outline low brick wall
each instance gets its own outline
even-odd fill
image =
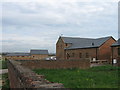
[[[86,59],[82,59],[80,60],[55,60],[57,61],[53,60],[48,61],[44,60],[16,60],[19,61],[21,64],[22,62],[22,65],[27,67],[31,69],[37,69],[41,68],[48,69],[53,69],[68,68],[79,68],[83,69],[90,68],[90,60]]]
[[[20,62],[13,60],[8,60],[8,72],[10,83],[10,88],[23,88],[23,90],[27,90],[27,88],[63,88],[63,84],[57,83],[52,83],[45,79],[43,75],[38,75],[29,69],[23,66],[22,65]]]

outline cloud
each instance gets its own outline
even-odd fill
[[[117,31],[117,3],[115,2],[93,2],[96,0],[89,0],[92,2],[81,2],[78,0],[62,0],[58,1],[50,0],[51,1],[40,0],[40,2],[39,3],[33,2],[24,2],[20,3],[10,2],[6,2],[2,4],[3,15],[1,19],[2,19],[3,33],[3,39],[0,41],[3,42],[3,51],[23,51],[28,50],[31,48],[46,48],[50,50],[50,52],[55,52],[55,44],[59,35],[63,34],[66,36],[70,36],[91,37],[98,37],[112,35],[115,37],[117,37],[115,30]]]
[[[5,0],[1,2],[33,2],[46,3],[54,4],[56,2],[61,2],[59,1],[64,2],[119,2],[119,0],[98,0],[100,1],[96,0]]]

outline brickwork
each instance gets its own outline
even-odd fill
[[[29,56],[6,56],[6,59],[13,60],[38,60],[43,59],[48,57],[48,55],[33,55]]]
[[[89,58],[93,59],[91,58],[96,58],[97,54],[96,56],[96,48],[90,48],[86,49],[81,49],[67,50],[65,51],[66,57],[66,59],[79,59]],[[86,53],[88,53],[88,56],[86,58]],[[69,54],[69,57],[67,57],[67,54]],[[73,55],[74,52],[74,57]],[[80,54],[81,52],[81,56]]]
[[[111,52],[112,50],[111,55],[111,63],[113,59],[116,59],[118,63],[119,67],[120,65],[120,55],[118,53],[118,48],[120,48],[120,46],[114,46],[116,47],[111,47]]]
[[[34,59],[30,56],[6,56],[6,59],[13,60],[32,60]]]
[[[22,66],[23,65],[19,62],[14,60],[9,60],[8,63],[8,74],[10,82],[10,88],[23,88],[25,90],[28,88],[63,88],[63,84],[59,83],[53,83],[48,81],[48,79],[47,81],[43,75],[38,75],[26,67]]]
[[[65,44],[63,40],[61,39],[59,39],[56,45],[56,55],[57,59],[62,60],[66,59],[65,58],[65,51],[64,53]]]
[[[78,68],[85,69],[90,67],[90,60],[86,59],[82,59],[80,60],[59,60],[53,61],[37,60],[8,60],[8,72],[10,83],[10,87],[13,88],[25,88],[23,89],[28,88],[63,88],[63,84],[57,83],[52,83],[45,79],[45,76],[41,75],[38,75],[32,71],[30,70],[33,69],[38,69],[42,68],[49,69],[55,69],[64,68],[62,69],[69,68]]]
[[[110,64],[111,62],[111,45],[116,42],[112,37],[109,39],[99,47],[95,48],[89,48],[75,49],[68,50],[66,49],[65,51],[65,48],[70,46],[71,44],[66,45],[63,40],[62,38],[59,38],[57,43],[56,44],[56,55],[57,59],[62,59],[60,60],[69,59],[75,59],[88,58],[92,58],[90,59],[96,58],[98,60],[107,60]],[[80,57],[80,52],[82,55],[82,57]],[[73,54],[74,52],[74,56]]]
[[[88,59],[83,59],[79,60],[59,60],[53,61],[52,59],[52,61],[38,60],[19,60],[20,63],[22,63],[22,65],[32,69],[40,69],[38,68],[52,69],[67,68],[78,68],[85,69],[90,67],[90,60]]]
[[[113,38],[111,38],[108,40],[100,47],[98,53],[100,54],[98,56],[99,60],[108,60],[109,64],[111,61],[111,45],[116,42],[115,41]]]
[[[31,55],[31,58],[33,58],[33,60],[38,60],[43,59],[48,57],[48,55]],[[24,60],[26,60],[25,58]]]

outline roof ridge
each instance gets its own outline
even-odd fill
[[[63,38],[68,38],[79,39],[95,39],[93,38],[88,38],[76,37],[60,37]]]
[[[97,39],[107,38],[111,38],[113,36],[108,36],[104,37],[96,38]]]
[[[32,49],[30,50],[35,50],[40,51],[45,50],[49,51],[46,49]]]

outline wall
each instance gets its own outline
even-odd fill
[[[10,60],[10,59],[13,60],[38,60],[43,59],[48,57],[48,55],[33,55],[29,56],[6,56],[6,58]]]
[[[111,47],[112,53],[111,51],[112,58],[111,56],[111,61],[112,63],[112,59],[117,59],[117,61],[120,65],[120,56],[118,54],[118,47],[120,48],[120,46],[117,46],[115,47]]]
[[[71,59],[81,59],[86,58],[86,53],[88,53],[88,58],[92,58],[90,59],[95,58],[96,58],[96,48],[89,48],[87,49],[78,49],[70,50],[66,50],[66,58],[67,60],[67,55],[68,53],[70,57],[68,58]],[[79,54],[81,53],[81,55],[82,53],[81,58]],[[74,58],[72,54],[72,53],[74,53]]]
[[[111,45],[116,42],[113,38],[111,38],[105,42],[99,49],[99,53],[98,58],[101,60],[108,60],[109,63],[111,63]]]
[[[64,42],[61,37],[57,40],[59,41],[56,43],[56,58],[62,60],[64,60],[64,53],[65,55],[64,50],[65,46]]]
[[[48,55],[31,55],[31,56],[34,60],[38,60],[43,59],[48,57]],[[24,58],[24,60],[25,60],[25,59]]]
[[[52,61],[54,60],[50,61],[52,60],[48,61],[44,60],[19,60],[19,62],[21,62],[23,66],[29,67],[29,68],[33,69],[44,68],[51,69],[55,69],[59,68],[57,69],[62,68],[78,68],[85,69],[90,67],[90,60],[86,59],[83,59],[79,60],[60,60]]]
[[[43,75],[38,75],[26,67],[22,66],[23,65],[19,62],[14,60],[8,60],[8,74],[10,82],[10,88],[23,88],[23,90],[27,90],[27,88],[63,88],[63,84],[57,83],[53,83],[48,81],[48,79],[47,81]]]
[[[6,56],[6,58],[10,60],[10,59],[13,60],[31,60],[34,59],[30,56],[23,56],[25,57],[21,56]]]

